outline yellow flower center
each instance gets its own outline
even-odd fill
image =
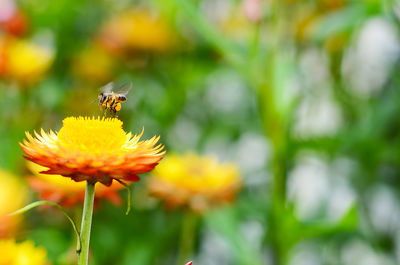
[[[58,134],[58,141],[62,147],[70,151],[74,151],[83,154],[95,155],[95,156],[107,154],[112,154],[121,150],[121,148],[125,143],[128,137],[122,127],[123,122],[115,118],[97,118],[69,117],[63,120],[63,126]]]

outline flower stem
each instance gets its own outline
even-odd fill
[[[84,205],[81,224],[81,231],[80,235],[81,239],[81,245],[82,247],[79,253],[78,261],[78,265],[87,265],[88,263],[89,249],[90,235],[92,219],[93,208],[95,191],[95,183],[90,183],[92,182],[87,181],[85,194]]]
[[[197,222],[197,218],[196,214],[189,211],[187,211],[186,213],[185,211],[183,218],[181,235],[179,252],[178,261],[177,265],[184,265],[186,263],[194,258],[190,256],[194,253],[193,252],[195,239],[196,226]]]

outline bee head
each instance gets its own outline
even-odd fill
[[[103,103],[106,98],[107,97],[103,94],[105,93],[100,93],[98,97],[98,99],[100,104]]]

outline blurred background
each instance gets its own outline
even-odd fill
[[[126,191],[120,188],[99,190],[94,216],[91,244],[91,265],[181,264],[182,251],[197,265],[284,265],[342,264],[347,265],[388,265],[400,263],[400,92],[400,30],[400,2],[393,0],[209,0],[94,1],[62,0],[53,1],[0,0],[0,203],[0,237],[14,240],[26,249],[38,249],[46,262],[33,264],[76,264],[74,233],[61,212],[51,208],[40,208],[14,219],[5,214],[43,197],[63,204],[79,224],[81,209],[82,187],[66,178],[64,183],[41,176],[24,160],[18,143],[25,138],[24,131],[60,129],[66,116],[101,116],[96,100],[100,87],[111,81],[119,83],[132,82],[132,88],[118,115],[124,123],[124,130],[139,133],[144,126],[144,139],[159,135],[170,156],[202,156],[235,168],[232,172],[225,168],[217,171],[210,167],[211,181],[227,174],[240,175],[241,180],[227,200],[209,200],[206,208],[182,204],[173,206],[151,192],[147,180],[152,178],[152,172],[133,184],[132,213],[125,215]],[[190,184],[205,190],[196,192],[196,203],[208,189],[209,182],[199,181]],[[161,161],[168,168],[168,159]]]

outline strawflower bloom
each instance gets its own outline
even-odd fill
[[[148,140],[139,141],[143,133],[133,136],[122,129],[122,121],[116,118],[67,117],[63,122],[63,126],[58,133],[51,131],[47,133],[41,130],[41,134],[34,133],[35,137],[28,133],[21,146],[26,155],[25,158],[49,169],[42,173],[67,177],[77,182],[86,181],[86,186],[82,218],[77,248],[78,258],[78,265],[88,265],[90,234],[95,194],[95,184],[99,182],[107,186],[111,185],[115,179],[119,182],[139,180],[138,174],[149,172],[157,165],[165,153],[164,148],[161,144],[157,144],[159,137],[155,136]]]
[[[47,261],[47,253],[45,249],[41,247],[35,247],[33,241],[25,241],[20,243],[16,243],[15,240],[9,239],[7,240],[0,240],[0,265],[45,265],[49,264]]]
[[[32,189],[39,193],[40,199],[50,201],[60,204],[64,207],[71,207],[79,203],[83,203],[85,194],[85,182],[75,182],[68,178],[64,178],[60,175],[50,175],[39,173],[48,169],[32,162],[28,161],[27,166],[32,173],[28,178],[28,182]],[[111,186],[107,187],[103,185],[99,186],[96,190],[95,198],[95,202],[101,199],[106,199],[117,205],[121,204],[122,200],[117,190],[124,188],[119,182],[113,182]]]
[[[126,133],[122,128],[122,121],[116,118],[112,118],[68,117],[63,120],[63,126],[58,133],[51,131],[47,133],[41,130],[41,134],[34,132],[35,138],[27,131],[26,136],[28,140],[24,139],[23,144],[20,144],[26,155],[25,158],[49,169],[41,173],[59,175],[70,178],[76,181],[89,181],[93,183],[100,182],[106,186],[110,186],[113,180],[128,181],[139,181],[138,174],[145,173],[152,170],[162,158],[165,153],[161,144],[157,144],[159,137],[155,136],[148,140],[143,141],[139,141],[143,133],[134,136],[130,133]]]
[[[178,155],[174,154],[165,158],[156,169],[149,180],[148,186],[151,194],[165,201],[165,204],[170,207],[185,206],[196,212],[203,212],[213,205],[231,201],[235,196],[241,185],[241,180],[238,169],[234,164],[226,163],[219,163],[215,158],[204,156],[199,156],[195,154]]]
[[[27,190],[24,184],[15,176],[3,170],[0,170],[0,238],[9,237],[14,235],[21,221],[21,216],[10,216],[9,214],[23,207],[25,203],[27,196]]]

